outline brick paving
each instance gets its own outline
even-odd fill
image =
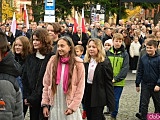
[[[119,112],[117,118],[117,120],[137,120],[139,119],[135,117],[135,113],[138,112],[139,100],[139,95],[141,94],[136,92],[134,81],[135,83],[135,74],[133,74],[130,72],[129,72],[126,79],[126,86],[124,87],[120,102]],[[149,105],[149,112],[153,112],[154,111],[153,106],[153,104],[152,99]],[[28,113],[25,119],[25,120],[29,120],[29,115]],[[106,116],[106,119],[109,120],[110,120],[110,116]]]

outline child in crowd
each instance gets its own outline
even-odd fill
[[[146,46],[147,42],[149,42],[151,40],[155,40],[156,39],[155,35],[151,35],[153,34],[149,35],[148,35],[146,40],[144,42],[144,48],[141,49],[139,57],[138,64],[137,66],[139,66],[139,62],[141,57],[147,53],[146,50]],[[141,96],[140,94],[140,99],[139,108],[139,112],[136,113],[136,117],[140,119],[141,119]],[[160,51],[160,50],[158,49],[157,51],[159,55]],[[155,107],[155,111],[158,111],[156,109],[156,105]],[[154,103],[154,100],[153,101]]]
[[[106,52],[113,46],[113,42],[112,39],[109,39],[105,41],[104,44],[104,48]],[[110,114],[109,108],[106,106],[107,107],[107,111],[103,113],[107,115]]]
[[[77,56],[81,58],[84,59],[84,54],[83,56],[84,48],[82,45],[77,45],[73,48],[75,48],[76,57]],[[82,115],[82,119],[85,119],[86,117],[86,112],[85,107],[82,101],[82,110],[83,108]]]
[[[109,39],[105,41],[104,44],[105,51],[107,51],[113,46],[113,42],[112,39]]]
[[[125,79],[127,75],[129,68],[129,56],[127,52],[122,44],[123,42],[123,38],[122,34],[118,33],[115,33],[113,37],[113,46],[108,52],[107,50],[107,55],[109,58],[111,62],[113,68],[113,72],[114,74],[112,82],[113,82],[114,87],[114,91],[115,101],[116,105],[114,110],[111,114],[111,120],[116,120],[117,114],[118,114],[119,102],[123,89],[123,88],[125,84]]]
[[[137,65],[140,52],[140,49],[141,45],[138,40],[138,38],[139,37],[135,36],[133,37],[133,41],[130,46],[130,49],[129,53],[130,51],[131,61],[131,67],[132,73],[136,73]]]
[[[21,36],[17,37],[13,43],[12,47],[12,51],[15,57],[15,59],[21,66],[23,72],[23,70],[25,61],[28,55],[31,54],[31,45],[28,38],[24,36]],[[23,89],[22,82],[21,75],[16,78],[23,93]],[[24,108],[25,110],[25,107]]]
[[[141,102],[140,106],[141,110],[141,119],[143,120],[147,120],[148,106],[150,98],[151,97],[153,98],[155,109],[155,113],[160,113],[160,100],[159,102],[160,94],[160,76],[159,78],[160,73],[160,69],[159,65],[160,61],[160,57],[158,53],[157,52],[157,47],[158,43],[154,40],[151,40],[146,43],[146,51],[147,53],[143,55],[140,59],[139,66],[138,64],[138,69],[136,79],[136,91],[138,92],[140,91],[140,87],[139,86],[141,82]]]
[[[45,117],[49,117],[49,120],[82,120],[82,118],[79,107],[81,103],[84,91],[85,79],[85,71],[83,63],[83,60],[80,58],[75,56],[74,45],[71,38],[65,36],[60,38],[59,38],[57,42],[57,50],[56,55],[52,56],[49,61],[47,65],[46,71],[43,79],[43,83],[44,89],[43,87],[42,102],[41,102],[43,109],[43,113]],[[50,110],[49,109],[49,105],[50,107],[51,105]]]
[[[77,45],[74,47],[75,49],[76,56],[80,57],[80,58],[84,59],[83,51],[84,53],[84,47],[81,45]]]
[[[40,120],[44,119],[41,106],[42,95],[43,83],[42,85],[43,78],[46,68],[48,62],[51,56],[53,55],[52,50],[52,42],[48,33],[46,29],[42,28],[38,28],[33,32],[31,40],[32,51],[33,53],[28,56],[25,61],[24,66],[22,77],[23,89],[23,93],[24,103],[26,108],[29,108],[30,114],[30,120]],[[27,109],[24,109],[24,115],[27,111]]]
[[[87,120],[105,120],[103,113],[104,106],[108,106],[110,111],[113,111],[114,109],[114,94],[112,81],[113,77],[113,70],[110,61],[106,56],[105,51],[102,44],[101,40],[100,40],[97,38],[92,38],[88,41],[86,54],[84,59],[85,71],[85,86],[84,99],[83,97],[87,116]]]

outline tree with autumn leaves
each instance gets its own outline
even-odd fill
[[[16,2],[15,0],[12,4],[12,0],[2,0],[2,22],[6,22],[7,20],[11,20],[13,16],[14,11],[16,14],[16,16],[17,20],[21,20],[22,19],[22,15],[21,14],[17,12]]]

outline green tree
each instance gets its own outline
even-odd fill
[[[34,20],[35,22],[39,22],[41,18],[42,19],[43,19],[44,13],[44,5],[43,1],[45,0],[31,0],[31,5],[33,13],[32,15],[34,16]]]

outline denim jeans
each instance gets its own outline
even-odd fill
[[[116,117],[118,113],[119,106],[119,102],[123,89],[123,87],[121,86],[114,86],[114,90],[115,102],[115,109],[111,114],[112,117],[116,118]]]

